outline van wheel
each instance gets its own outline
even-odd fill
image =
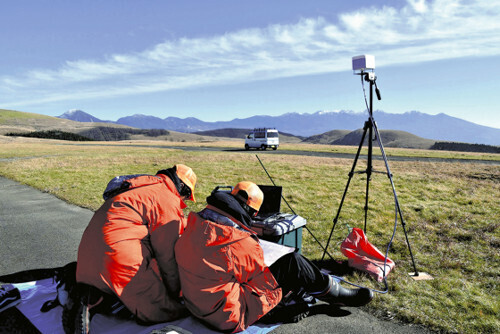
[[[277,147],[273,147],[273,150],[277,150]]]
[[[249,145],[247,144],[245,144],[245,150],[249,150]]]
[[[261,145],[261,150],[266,150],[267,146],[266,148],[266,145]]]

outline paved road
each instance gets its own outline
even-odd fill
[[[78,246],[82,234],[93,213],[92,211],[69,204],[51,195],[47,194],[5,178],[0,177],[0,276],[27,270],[52,268],[59,267],[76,260]],[[430,333],[424,329],[416,326],[380,320],[374,317],[360,309],[347,308],[334,311],[325,304],[315,306],[313,310],[315,314],[295,324],[284,324],[272,332],[276,334],[331,333]]]
[[[0,178],[0,276],[24,270],[60,267],[76,259],[77,249],[83,231],[92,217],[93,212],[65,202],[51,195],[20,184],[5,178]]]

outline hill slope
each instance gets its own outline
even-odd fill
[[[415,148],[422,149],[428,149],[435,144],[434,140],[425,139],[404,131],[390,130],[381,130],[380,132],[382,144],[386,147]],[[335,145],[352,145],[356,146],[360,143],[363,133],[362,128],[354,131],[344,130],[333,130],[320,135],[310,137],[304,140],[304,142]],[[367,133],[364,141],[364,145],[367,145],[367,141],[368,133]]]
[[[126,129],[137,129],[124,125],[111,123],[89,122],[80,122],[62,118],[24,112],[11,110],[0,109],[0,135],[4,135],[8,133],[43,131],[58,130],[83,135],[89,132],[102,131],[103,127],[107,128]],[[174,132],[176,131],[168,131],[168,135],[162,135],[157,137],[153,137],[142,134],[134,134],[130,135],[130,139],[135,140],[154,140],[177,141],[210,141],[214,138],[193,134]]]
[[[317,144],[331,144],[337,140],[338,140],[349,134],[352,131],[348,130],[333,130],[324,133],[308,137],[308,138],[304,139],[304,142],[312,143]]]
[[[0,134],[4,134],[8,132],[16,132],[23,131],[27,132],[32,131],[59,130],[76,133],[99,126],[108,126],[120,128],[124,128],[124,125],[109,123],[96,123],[80,122],[68,119],[64,119],[56,117],[11,110],[0,109]]]

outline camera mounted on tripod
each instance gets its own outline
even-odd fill
[[[376,80],[376,76],[374,72],[375,66],[375,57],[372,55],[361,55],[352,57],[352,68],[355,75],[359,75],[363,76],[365,81],[369,82],[373,82]]]

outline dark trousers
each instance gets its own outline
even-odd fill
[[[283,291],[283,295],[286,295],[290,291],[298,293],[302,291],[310,293],[320,292],[326,289],[329,283],[329,277],[325,274],[321,273],[320,269],[306,258],[298,253],[290,253],[280,258],[269,267],[271,272]]]

